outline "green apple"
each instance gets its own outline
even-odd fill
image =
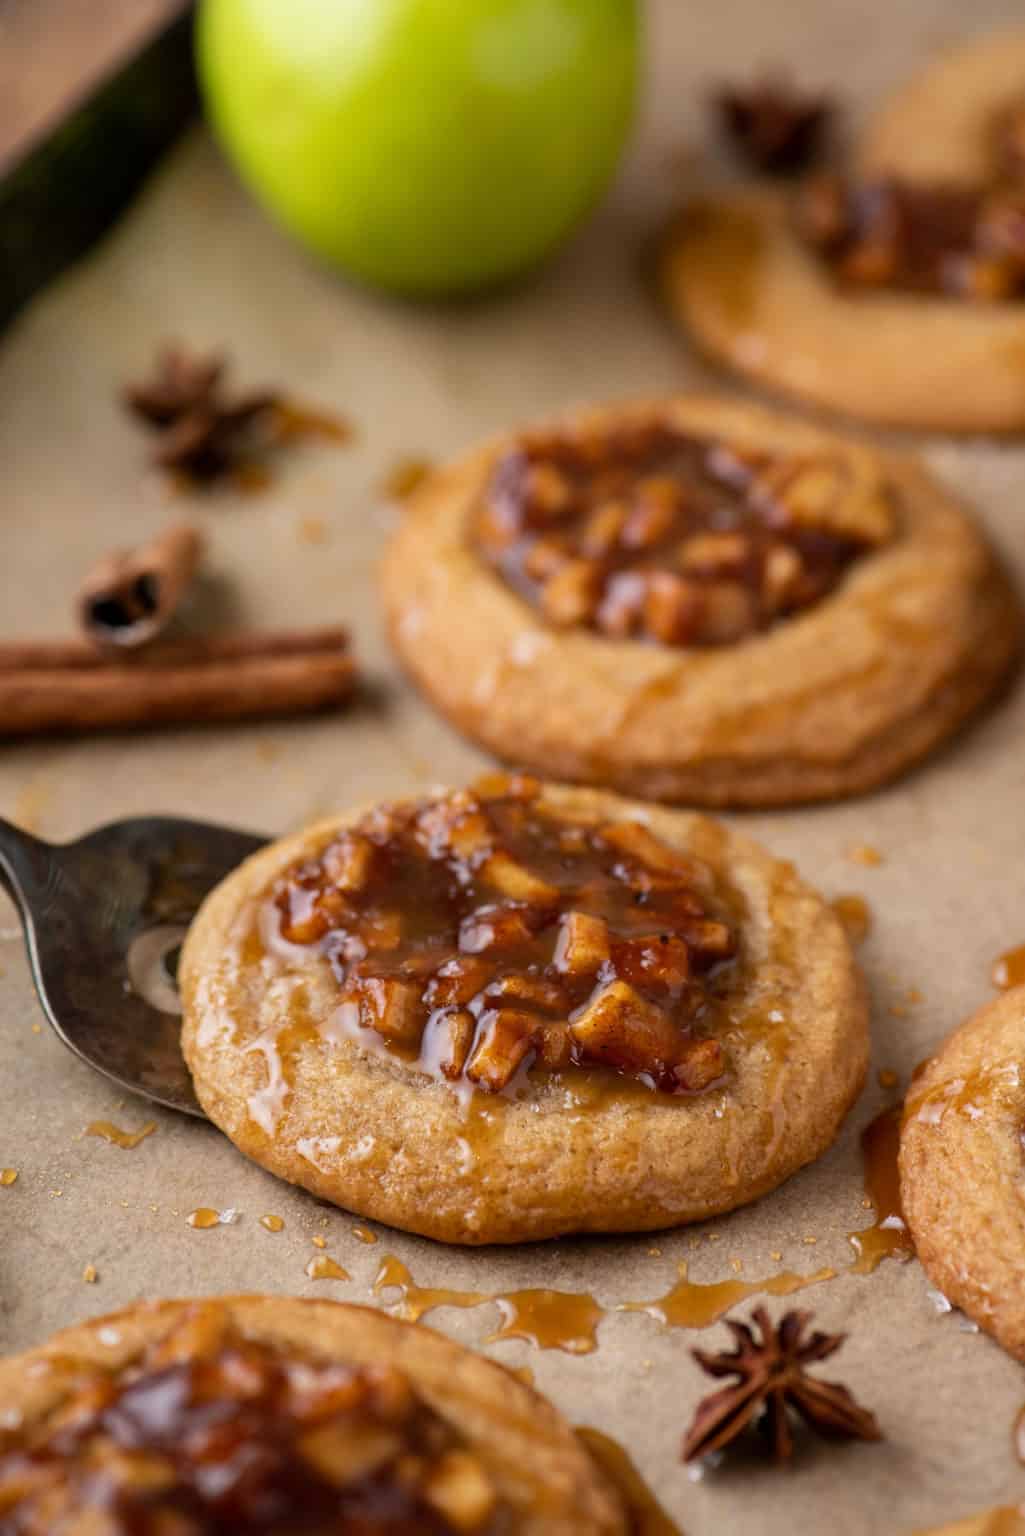
[[[566,237],[605,186],[616,165],[633,116],[639,49],[638,0],[203,0],[197,22],[197,57],[208,113],[215,132],[249,188],[275,217],[318,255],[366,282],[408,294],[440,294],[480,288],[514,276],[538,262]]]

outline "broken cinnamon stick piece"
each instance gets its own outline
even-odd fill
[[[191,524],[175,524],[156,538],[137,549],[110,554],[93,567],[82,584],[77,605],[79,624],[87,638],[110,649],[133,649],[150,643],[167,627],[192,581],[202,550],[201,534]]]
[[[345,631],[334,629],[301,633],[249,633],[160,642],[142,655],[109,660],[83,644],[51,645],[29,643],[0,648],[0,736],[22,736],[54,731],[83,731],[121,727],[236,720],[307,713],[335,706],[351,696],[358,676]]]

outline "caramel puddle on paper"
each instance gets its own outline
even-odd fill
[[[330,1279],[347,1281],[352,1278],[345,1269],[334,1260],[325,1254],[321,1254],[311,1258],[304,1269],[307,1277],[313,1280],[323,1280]]]
[[[157,1131],[157,1122],[148,1122],[137,1132],[124,1131],[108,1121],[99,1120],[90,1123],[86,1129],[86,1134],[104,1139],[110,1143],[126,1150],[134,1149],[145,1139]]]
[[[591,1353],[597,1348],[596,1329],[605,1315],[605,1309],[590,1295],[540,1289],[493,1293],[424,1288],[415,1284],[407,1267],[395,1256],[385,1255],[373,1286],[375,1296],[390,1288],[400,1290],[400,1299],[393,1311],[403,1320],[415,1322],[433,1309],[447,1306],[468,1309],[491,1303],[497,1303],[502,1317],[501,1325],[484,1341],[490,1343],[519,1337],[540,1349],[559,1349],[576,1354]]]
[[[375,1245],[378,1241],[378,1237],[373,1231],[360,1225],[352,1227],[352,1234],[357,1240],[366,1245]]]
[[[273,408],[273,428],[277,441],[282,442],[313,438],[340,443],[349,442],[355,434],[354,426],[344,417],[334,412],[293,401],[278,401]]]
[[[1004,1506],[986,1511],[955,1523],[918,1531],[914,1536],[1025,1536],[1025,1515],[1022,1511],[1022,1506]]]
[[[665,1512],[643,1479],[624,1447],[602,1432],[588,1426],[577,1426],[574,1432],[589,1454],[620,1494],[628,1517],[629,1528],[633,1536],[683,1536],[682,1531]]]
[[[264,1214],[259,1219],[259,1224],[266,1230],[272,1233],[280,1233],[284,1228],[285,1224],[283,1218],[274,1214]]]
[[[991,977],[993,985],[999,989],[1004,990],[1025,984],[1025,944],[1000,955],[993,963]]]
[[[865,1197],[874,1210],[875,1220],[871,1226],[846,1234],[857,1256],[849,1272],[863,1275],[872,1273],[883,1260],[890,1257],[904,1263],[914,1255],[914,1247],[901,1209],[898,1164],[899,1143],[903,1104],[896,1104],[883,1110],[868,1124],[861,1137]]]
[[[741,1301],[758,1294],[785,1296],[835,1277],[837,1272],[828,1266],[807,1276],[785,1271],[777,1275],[749,1282],[734,1279],[702,1284],[688,1280],[688,1264],[684,1261],[678,1265],[679,1280],[664,1296],[647,1301],[621,1303],[614,1310],[624,1312],[643,1312],[670,1327],[699,1328],[710,1326]]]
[[[838,896],[830,904],[834,912],[841,922],[852,944],[860,945],[868,935],[872,924],[871,910],[863,897],[851,894]]]
[[[189,1226],[195,1229],[208,1230],[220,1224],[220,1213],[211,1208],[198,1208],[189,1213],[186,1219]]]
[[[429,460],[415,457],[408,457],[397,460],[388,471],[381,486],[382,493],[388,500],[406,501],[432,473],[434,467]]]

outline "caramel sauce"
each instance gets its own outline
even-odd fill
[[[244,460],[232,465],[229,472],[230,483],[236,492],[245,496],[256,496],[265,492],[273,482],[273,474],[268,464],[255,460]],[[173,483],[178,492],[187,494],[194,489],[194,483],[190,476],[175,476]]]
[[[863,897],[855,894],[837,896],[830,904],[834,912],[842,924],[852,944],[856,946],[861,944],[867,936],[871,928],[872,922],[871,910]]]
[[[491,1303],[498,1304],[502,1320],[498,1328],[485,1339],[488,1343],[520,1338],[540,1349],[558,1349],[575,1354],[591,1353],[597,1347],[596,1330],[606,1312],[591,1295],[544,1289],[493,1293],[426,1288],[417,1286],[405,1264],[394,1255],[385,1255],[373,1285],[375,1296],[391,1288],[400,1291],[400,1300],[391,1310],[404,1321],[415,1322],[434,1309],[444,1307],[469,1309]]]
[[[312,516],[302,517],[297,526],[297,534],[300,541],[307,544],[322,545],[328,541],[328,526],[323,518]]]
[[[877,867],[884,863],[884,858],[881,852],[872,845],[861,844],[849,847],[847,856],[851,861],[867,867]]]
[[[377,1359],[362,1366],[317,1357],[313,1348],[255,1340],[232,1328],[219,1303],[194,1304],[122,1368],[106,1371],[94,1362],[74,1361],[60,1385],[60,1411],[0,1435],[0,1486],[4,1490],[0,1527],[32,1536],[60,1531],[125,1536],[176,1531],[278,1535],[283,1531],[418,1536],[481,1536],[508,1527],[504,1500],[472,1446],[419,1396],[414,1382],[400,1370]],[[65,1371],[64,1358],[54,1356],[42,1366]]]
[[[108,1121],[99,1120],[90,1123],[86,1130],[87,1135],[101,1138],[120,1148],[128,1150],[134,1149],[145,1139],[157,1131],[157,1122],[147,1122],[138,1132],[129,1132],[121,1129]]]
[[[426,459],[414,457],[399,459],[389,470],[385,477],[381,487],[382,493],[388,499],[402,501],[408,500],[430,476],[433,471],[433,465]]]
[[[976,184],[936,181],[925,183],[889,175],[859,180],[831,173],[804,182],[795,205],[796,234],[814,251],[841,292],[906,292],[988,303],[1021,299],[1025,287],[1014,241],[1020,205],[1022,166],[1017,164],[1011,182],[1002,182],[1008,171],[995,165]]]
[[[620,1494],[627,1516],[630,1536],[683,1536],[681,1530],[666,1513],[645,1482],[625,1448],[605,1433],[588,1426],[577,1426],[575,1433],[597,1465]]]
[[[357,1240],[366,1245],[375,1245],[379,1240],[376,1233],[369,1229],[360,1225],[353,1226],[352,1233]]]
[[[904,1120],[916,1118],[927,1124],[939,1124],[948,1113],[960,1114],[972,1120],[980,1118],[992,1104],[999,1103],[1002,1093],[1019,1091],[1021,1080],[1021,1067],[1017,1061],[991,1062],[977,1072],[941,1081],[926,1089],[912,1081],[905,1103]]]
[[[288,401],[278,401],[274,408],[274,431],[277,438],[283,442],[314,438],[339,443],[348,443],[354,435],[354,427],[345,417],[325,409]]]
[[[591,1295],[564,1292],[548,1289],[527,1289],[494,1295],[491,1299],[497,1303],[502,1319],[500,1327],[487,1337],[487,1343],[519,1338],[542,1350],[556,1348],[572,1354],[592,1353],[597,1347],[596,1331],[606,1312]]]
[[[715,1322],[740,1302],[756,1294],[787,1296],[810,1286],[835,1278],[836,1270],[823,1268],[809,1275],[787,1272],[755,1281],[745,1282],[738,1279],[702,1284],[688,1280],[688,1263],[682,1262],[678,1266],[680,1279],[663,1297],[649,1301],[620,1303],[614,1310],[626,1312],[643,1312],[670,1327],[687,1328],[704,1328]]]
[[[470,1309],[490,1302],[493,1298],[489,1293],[421,1287],[415,1283],[406,1265],[394,1255],[385,1255],[373,1284],[373,1294],[380,1295],[384,1290],[397,1289],[400,1293],[400,1299],[390,1310],[403,1321],[417,1322],[430,1311],[443,1307]]]
[[[19,1174],[17,1169],[9,1167],[0,1169],[0,1187],[10,1187],[14,1185],[18,1178]]]
[[[748,354],[752,343],[751,325],[756,318],[766,246],[765,235],[757,219],[740,210],[725,204],[718,206],[695,204],[688,212],[688,229],[695,238],[695,247],[703,252],[701,279],[708,289],[710,300],[719,312],[720,320],[732,334],[731,351],[742,366],[750,366],[752,360]]]
[[[549,430],[525,435],[497,460],[475,518],[477,549],[513,591],[532,604],[556,628],[590,627],[619,641],[632,637],[671,647],[728,646],[819,602],[837,586],[851,563],[891,535],[892,524],[882,512],[857,522],[840,510],[850,489],[843,469],[824,455],[784,456],[685,433],[669,421],[639,419],[608,429]]]
[[[903,1105],[895,1105],[882,1110],[870,1123],[861,1136],[865,1196],[874,1210],[875,1220],[870,1227],[847,1234],[857,1256],[849,1272],[864,1275],[872,1273],[885,1258],[893,1258],[903,1263],[913,1256],[914,1248],[903,1214],[900,1198],[898,1155]]]
[[[318,1025],[305,1016],[302,991],[293,991],[287,1025],[265,1029],[246,1049],[264,1056],[268,1081],[249,1100],[250,1117],[272,1136],[290,1092],[290,1063],[306,1043],[354,1044],[401,1059],[463,1096],[523,1093],[528,1070],[547,1078],[583,1065],[635,1079],[651,1090],[679,1094],[703,1091],[725,1075],[721,1046],[707,1030],[736,947],[711,870],[654,837],[640,821],[596,825],[564,816],[545,802],[536,781],[519,778],[396,807],[381,807],[281,878],[259,915],[258,927],[270,949],[286,961],[315,953],[325,958],[339,985],[339,1007]]]
[[[1000,989],[1008,989],[1025,984],[1025,945],[1006,952],[997,958],[992,967],[992,984]]]
[[[312,1280],[334,1280],[347,1281],[352,1278],[347,1271],[333,1259],[324,1253],[310,1258],[305,1268],[305,1275]]]
[[[282,1231],[285,1225],[284,1221],[280,1216],[273,1214],[264,1214],[259,1219],[259,1224],[266,1230],[272,1233],[278,1233]]]
[[[186,1219],[189,1226],[196,1229],[206,1230],[215,1227],[220,1224],[220,1213],[212,1208],[198,1208],[189,1213]]]
[[[955,1522],[916,1533],[916,1536],[1025,1536],[1025,1509],[1021,1506],[1001,1506]]]

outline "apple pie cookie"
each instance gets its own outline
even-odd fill
[[[848,173],[816,176],[794,192],[760,184],[701,199],[683,213],[666,241],[662,276],[670,309],[707,353],[760,383],[823,406],[873,421],[920,428],[980,432],[1022,430],[1025,422],[1025,30],[1019,27],[950,51],[892,100],[870,125]]]
[[[1025,1258],[1025,988],[1014,989],[989,1003],[952,1035],[910,1087],[902,1128],[900,1158],[902,1205],[921,1261],[933,1284],[1014,1356],[1025,1361],[1025,1305],[1021,1284]]]
[[[917,463],[750,406],[697,396],[595,410],[498,440],[431,478],[413,501],[384,561],[383,592],[393,642],[408,672],[446,716],[495,755],[538,772],[662,800],[718,806],[795,803],[864,791],[893,777],[945,738],[983,701],[1006,671],[1017,641],[1017,606],[979,530],[950,494]]]
[[[279,1297],[237,1296],[206,1301],[145,1303],[58,1334],[40,1349],[0,1363],[0,1530],[7,1536],[209,1536],[230,1532],[275,1536],[301,1531],[311,1536],[628,1536],[620,1501],[551,1404],[504,1369],[431,1331],[358,1306]]]
[[[606,794],[499,777],[473,788],[374,808],[314,827],[258,852],[210,895],[190,929],[182,956],[183,1046],[202,1107],[242,1151],[271,1171],[359,1214],[441,1240],[464,1244],[504,1243],[576,1232],[646,1230],[700,1219],[753,1200],[826,1149],[861,1086],[867,1060],[866,1007],[852,952],[836,915],[795,874],[752,842],[701,816],[642,807]]]

